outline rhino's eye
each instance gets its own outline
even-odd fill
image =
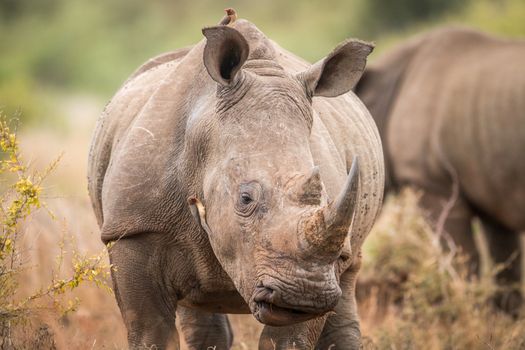
[[[241,195],[241,203],[245,205],[247,205],[254,201],[253,200],[250,194],[243,192]]]
[[[241,184],[239,190],[239,196],[236,202],[235,206],[235,210],[238,215],[245,217],[247,217],[253,214],[258,205],[262,191],[260,184],[256,182],[252,182]]]

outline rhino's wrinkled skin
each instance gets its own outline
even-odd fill
[[[387,166],[387,189],[410,184],[425,191],[421,204],[429,211],[432,221],[439,224],[445,216],[444,228],[472,259],[472,270],[480,268],[470,221],[476,216],[481,219],[493,259],[497,263],[508,263],[509,267],[498,275],[499,282],[506,284],[520,281],[520,256],[512,257],[512,253],[519,251],[519,232],[525,229],[525,42],[495,38],[466,28],[444,28],[412,39],[386,54],[366,70],[356,89],[357,94],[367,106],[377,123],[382,138]],[[521,297],[512,292],[500,301],[506,309],[514,309]]]
[[[174,314],[180,319],[180,329],[191,349],[228,349],[233,336],[225,313],[252,313],[265,327],[260,342],[260,349],[326,349],[333,343],[337,349],[359,348],[360,336],[353,287],[360,264],[360,248],[377,215],[382,199],[384,177],[382,148],[376,127],[365,107],[350,90],[359,79],[372,46],[357,40],[346,40],[324,59],[312,66],[271,42],[250,21],[238,20],[228,24],[204,29],[206,39],[194,46],[160,56],[148,62],[131,76],[108,105],[99,121],[92,145],[89,170],[89,190],[104,242],[116,241],[110,250],[110,259],[117,269],[112,272],[116,297],[127,328],[130,347],[179,347]]]

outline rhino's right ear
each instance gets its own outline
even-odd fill
[[[309,95],[314,96],[335,97],[350,91],[358,82],[365,68],[367,56],[372,52],[374,45],[357,39],[349,39],[338,45],[328,56],[314,64],[308,69],[298,74],[298,79],[303,82]]]
[[[230,26],[219,26],[204,28],[202,31],[207,40],[204,50],[203,56],[204,64],[211,78],[221,85],[226,86],[230,85],[234,80],[248,56],[249,52],[249,46],[243,35],[238,31]]]

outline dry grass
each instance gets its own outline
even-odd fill
[[[515,319],[495,309],[490,301],[497,287],[492,282],[492,272],[480,279],[467,279],[465,259],[459,252],[451,253],[443,249],[417,207],[418,194],[407,190],[396,198],[392,198],[386,203],[384,212],[365,247],[365,262],[361,277],[361,298],[360,308],[367,348],[376,349],[525,349],[525,318],[523,312]],[[492,271],[502,267],[496,266]]]
[[[73,250],[88,254],[97,254],[105,248],[100,240],[96,223],[87,194],[86,172],[87,154],[89,139],[89,128],[83,128],[71,136],[47,132],[33,132],[22,135],[21,139],[22,151],[35,167],[41,167],[59,154],[64,153],[59,167],[47,178],[45,191],[47,195],[44,199],[55,218],[50,218],[46,212],[41,211],[24,224],[23,231],[23,258],[30,267],[22,276],[20,294],[26,294],[43,287],[49,282],[57,265],[57,258],[61,253],[60,245],[64,244],[64,261],[71,261]],[[122,349],[126,347],[126,333],[113,295],[104,290],[93,285],[84,285],[67,297],[66,302],[80,300],[76,312],[70,313],[58,319],[51,313],[42,312],[36,313],[30,318],[32,322],[22,329],[34,339],[45,339],[40,334],[52,333],[57,349]],[[42,327],[48,327],[50,331],[44,331]],[[42,344],[40,348],[48,348]]]
[[[416,205],[417,195],[408,191],[399,197],[389,200],[380,221],[366,243],[364,256],[365,260],[361,276],[359,304],[366,349],[525,349],[525,318],[512,319],[494,310],[487,301],[494,287],[488,280],[466,281],[460,255],[450,256],[444,253],[418,211]],[[45,164],[56,155],[65,152],[61,165],[48,182],[47,192],[53,194],[46,200],[58,219],[53,221],[37,215],[26,228],[26,237],[32,237],[26,242],[27,256],[34,266],[27,274],[23,283],[29,290],[48,282],[62,233],[66,232],[73,237],[79,249],[89,252],[97,252],[104,247],[99,239],[98,230],[87,196],[85,174],[89,137],[89,132],[81,131],[67,138],[47,133],[25,134],[20,143],[26,146],[25,152],[37,161]],[[114,297],[95,287],[83,287],[74,294],[81,300],[78,311],[60,320],[46,319],[45,315],[40,317],[49,327],[58,349],[126,349],[126,335]],[[234,350],[257,349],[258,337],[262,327],[249,315],[232,315],[231,319],[235,334]],[[35,322],[33,335],[48,331],[41,329],[41,322]],[[92,130],[88,127],[81,130]]]
[[[65,260],[70,262],[73,249],[90,254],[98,253],[104,248],[99,239],[90,205],[87,200],[81,201],[60,199],[48,200],[51,210],[57,215],[57,220],[51,220],[43,215],[38,215],[25,229],[26,259],[31,262],[32,268],[26,272],[22,283],[24,287],[22,292],[34,290],[41,287],[49,280],[56,265],[56,258],[60,252],[59,244],[66,236],[65,255]],[[80,286],[77,291],[67,296],[68,300],[75,301],[78,297],[79,303],[75,312],[69,313],[59,319],[54,318],[52,314],[34,315],[42,322],[48,325],[52,329],[57,347],[61,349],[125,349],[125,331],[113,295],[106,290],[92,285]],[[36,325],[40,327],[41,323],[37,321]]]

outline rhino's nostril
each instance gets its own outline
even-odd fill
[[[339,258],[342,262],[345,262],[349,260],[350,259],[350,255],[348,253],[342,252]]]

